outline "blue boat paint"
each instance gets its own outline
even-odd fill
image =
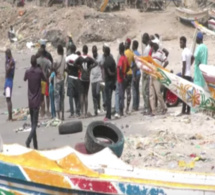
[[[134,194],[143,195],[166,195],[166,194],[163,189],[155,188],[149,188],[143,187],[141,188],[140,186],[136,185],[127,184],[119,183],[119,187],[122,192],[126,195],[136,195]]]
[[[10,165],[12,164],[7,164],[1,161],[0,162],[0,175],[3,176],[11,178],[18,179],[22,180],[27,181],[26,177],[25,176],[22,172],[18,166]]]

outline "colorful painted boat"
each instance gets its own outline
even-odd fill
[[[212,97],[213,98],[215,99],[215,66],[210,65],[204,66],[206,65],[200,65],[200,69],[202,72],[204,78],[207,84],[209,90],[210,90]]]
[[[28,149],[19,145],[4,145],[4,150],[0,155],[0,194],[15,194],[20,195],[27,194],[50,195],[60,194],[64,195],[68,194],[77,195],[79,194],[84,195],[150,195],[215,195],[215,175],[211,174],[199,173],[179,172],[155,169],[138,169],[126,164],[116,157],[108,148],[96,154],[92,155],[84,155],[69,147],[65,147],[60,149],[48,151],[36,151]]]
[[[203,24],[208,22],[206,21],[208,21],[210,17],[208,9],[205,9],[200,11],[196,11],[181,7],[176,9],[176,16],[182,20],[183,21],[191,22],[193,21],[197,21]]]
[[[203,33],[204,33],[209,36],[215,36],[215,32],[198,23],[199,22],[195,21],[191,23],[194,25],[195,29],[196,28]]]
[[[215,29],[215,20],[214,19],[210,19],[208,22],[208,27],[209,29],[214,31]]]
[[[215,111],[215,103],[214,92],[213,90],[209,91],[208,87],[203,88],[192,83],[176,75],[171,73],[160,65],[156,64],[150,56],[146,57],[139,57],[135,56],[135,58],[136,62],[140,69],[141,69],[150,75],[158,79],[165,87],[169,89],[182,100],[190,106],[190,107],[200,109]],[[215,72],[215,66],[211,66],[210,70],[204,67],[208,65],[201,65],[203,71],[203,75],[210,75],[210,71],[211,71]]]

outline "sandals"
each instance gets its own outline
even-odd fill
[[[162,111],[162,115],[165,115],[167,113],[167,109],[165,109]]]

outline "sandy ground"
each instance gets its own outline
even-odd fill
[[[202,114],[193,114],[189,116],[176,117],[175,115],[180,112],[181,106],[174,108],[170,108],[166,116],[157,116],[152,118],[141,114],[143,105],[142,96],[141,97],[141,108],[139,112],[135,112],[130,115],[117,120],[111,121],[120,128],[126,137],[125,149],[122,158],[126,162],[139,167],[158,167],[183,170],[187,170],[191,169],[198,171],[214,172],[215,163],[213,154],[215,149],[214,135],[214,119]],[[176,18],[174,12],[175,8],[171,7],[164,11],[155,11],[147,13],[141,13],[137,10],[131,9],[113,13],[117,16],[126,18],[130,21],[133,21],[126,32],[110,43],[111,51],[116,59],[118,52],[118,43],[125,40],[126,36],[140,41],[142,33],[147,32],[151,34],[158,33],[162,36],[163,42],[163,47],[167,48],[170,52],[169,60],[170,64],[168,68],[174,70],[176,73],[181,71],[181,51],[179,47],[179,37],[183,35],[188,38],[188,46],[191,47],[194,28],[180,23]],[[84,128],[82,133],[71,135],[58,135],[58,129],[53,127],[43,128],[38,128],[37,132],[38,136],[39,149],[49,149],[61,147],[67,145],[75,146],[78,142],[83,142],[87,126],[90,122],[104,119],[104,113],[99,116],[82,120]],[[19,51],[14,51],[14,56],[17,63],[15,80],[14,80],[13,103],[13,108],[21,108],[28,106],[27,97],[27,84],[23,80],[24,72],[30,65],[29,63],[31,54],[36,51],[23,49]],[[22,126],[27,121],[6,122],[7,116],[3,114],[0,117],[0,132],[5,144],[18,143],[24,146],[28,133],[15,133],[15,129]],[[205,37],[205,42],[209,49],[209,64],[213,64],[215,56],[214,44],[214,40],[209,37]],[[6,112],[6,103],[3,96],[3,84],[1,82],[0,103],[0,113]],[[0,59],[2,63],[0,67],[0,75],[1,81],[4,78],[4,54],[0,53]],[[92,97],[90,88],[89,101],[89,111],[93,114]],[[94,44],[98,45],[100,53],[103,42],[96,43],[92,42],[87,44],[90,48]],[[65,110],[69,109],[68,99],[66,96],[65,103]],[[66,113],[65,122],[70,121],[69,117],[69,113]],[[112,28],[112,32],[117,31],[117,28]],[[81,43],[78,48],[81,49]]]

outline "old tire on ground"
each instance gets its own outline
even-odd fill
[[[59,129],[59,134],[71,134],[75,133],[82,132],[83,128],[82,122],[80,121],[72,121],[74,122],[69,122],[61,124],[58,129]]]
[[[101,121],[96,121],[94,122],[93,122],[88,126],[87,131],[85,137],[85,142],[86,150],[90,153],[92,154],[98,152],[107,147],[109,147],[113,152],[116,156],[120,157],[122,154],[124,146],[124,137],[121,131],[114,125],[110,123],[106,123]]]

